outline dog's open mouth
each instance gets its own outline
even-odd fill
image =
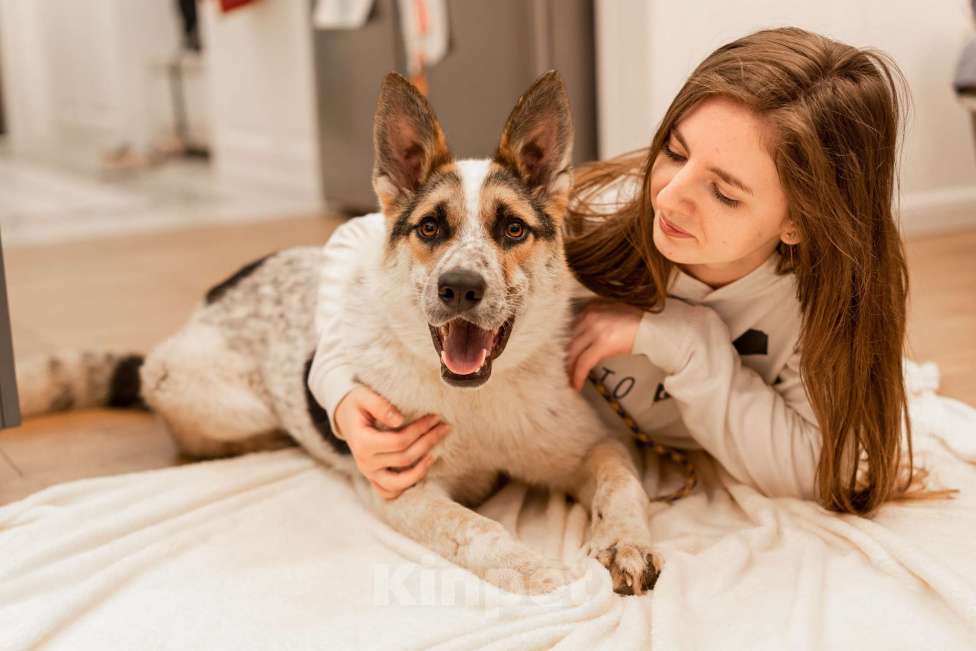
[[[514,316],[493,331],[483,329],[461,318],[457,318],[439,327],[429,326],[434,346],[441,360],[441,371],[443,379],[451,385],[465,387],[474,387],[484,383],[490,377],[492,361],[502,353],[507,343],[514,320]]]

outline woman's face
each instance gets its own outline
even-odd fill
[[[793,224],[788,218],[787,201],[767,146],[771,135],[769,128],[749,109],[727,98],[710,98],[700,103],[677,122],[651,169],[651,199],[654,212],[653,236],[655,245],[664,256],[698,279],[714,287],[730,283],[757,268],[773,253],[779,240],[794,245],[797,241]]]

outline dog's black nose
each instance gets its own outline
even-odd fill
[[[438,282],[439,297],[443,303],[459,312],[469,310],[478,304],[483,297],[486,284],[481,275],[470,271],[462,270],[452,270],[441,275]]]

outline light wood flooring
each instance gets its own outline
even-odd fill
[[[180,326],[202,293],[243,264],[272,251],[295,244],[322,244],[341,219],[327,215],[304,218],[129,236],[94,241],[11,248],[4,250],[16,358],[21,359],[62,349],[123,350],[143,351]],[[155,416],[138,412],[93,410],[38,418],[12,430],[0,431],[0,504],[16,500],[52,484],[70,480],[170,466],[182,462]],[[907,243],[912,282],[909,353],[916,360],[937,362],[943,371],[942,393],[976,405],[976,231],[913,239]]]

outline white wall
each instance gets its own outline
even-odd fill
[[[13,149],[25,150],[32,144],[47,143],[53,135],[48,127],[51,121],[51,106],[48,75],[48,67],[43,59],[39,59],[37,53],[45,48],[41,24],[41,4],[15,0],[1,0],[0,5],[0,46],[3,52],[0,61],[3,65],[4,97],[7,124],[8,140]]]
[[[179,45],[175,7],[157,0],[108,0],[81,2],[74,0],[0,0],[5,96],[11,145],[20,152],[41,154],[64,145],[66,140],[83,141],[104,149],[127,142],[141,149],[166,125],[152,124],[147,104],[151,84],[164,85],[166,80],[157,64],[175,52]]]
[[[652,134],[670,102],[694,67],[715,48],[740,36],[767,27],[794,25],[821,33],[856,46],[871,46],[884,50],[895,59],[907,78],[914,101],[901,162],[902,227],[908,234],[976,226],[976,142],[968,113],[957,104],[951,85],[957,57],[967,40],[975,35],[968,0],[943,0],[923,4],[913,0],[819,0],[738,0],[730,4],[704,0],[597,0],[597,32],[601,158],[648,145]]]
[[[242,184],[271,187],[293,193],[296,198],[316,200],[321,196],[317,141],[317,124],[313,75],[310,4],[304,0],[268,0],[222,15],[214,2],[201,3],[203,33],[210,84],[211,131],[216,169],[220,181],[230,186]]]
[[[173,112],[165,65],[178,51],[181,40],[177,8],[171,0],[0,0],[0,34],[10,146],[19,153],[53,158],[69,144],[94,164],[97,154],[126,142],[143,151],[154,138],[172,133]],[[204,44],[202,64],[185,67],[185,86],[192,136],[210,144],[216,181],[232,193],[242,187],[318,204],[321,198],[312,53],[310,3],[305,0],[268,0],[222,15],[214,1],[198,3]]]

